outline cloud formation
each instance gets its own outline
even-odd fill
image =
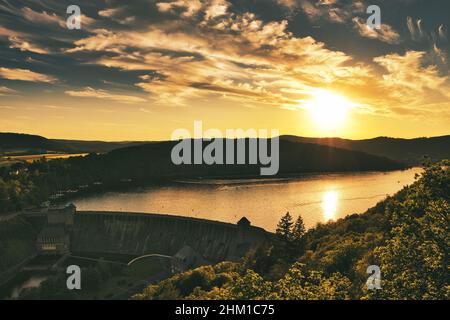
[[[77,91],[73,90],[64,91],[67,95],[75,97],[91,98],[104,99],[111,100],[124,103],[136,103],[145,102],[146,99],[139,97],[121,94],[114,93],[104,90],[95,89],[87,87],[82,90]]]
[[[368,25],[362,18],[356,17],[351,20],[354,22],[354,26],[361,36],[369,38],[376,39],[391,44],[395,44],[399,43],[400,39],[400,35],[390,26],[386,24],[381,24],[379,28],[373,28]]]
[[[12,89],[5,86],[0,86],[0,96],[2,95],[13,94],[17,92],[17,91]]]
[[[362,64],[352,63],[353,58],[342,52],[328,49],[325,44],[310,37],[298,37],[288,30],[287,20],[266,22],[249,13],[238,14],[229,12],[229,3],[225,1],[208,1],[203,4],[203,14],[193,17],[194,13],[199,13],[201,8],[189,2],[178,1],[168,4],[157,4],[162,14],[177,15],[180,19],[175,23],[164,21],[150,25],[145,29],[137,31],[120,30],[114,31],[100,29],[94,30],[92,36],[78,40],[73,48],[68,49],[66,53],[95,52],[101,53],[100,57],[90,62],[113,68],[128,70],[137,70],[150,72],[153,76],[143,75],[135,85],[151,94],[151,98],[157,103],[176,104],[180,105],[189,103],[189,99],[196,99],[220,96],[225,99],[238,97],[246,102],[275,105],[297,105],[300,99],[310,94],[309,90],[318,84],[338,82],[351,82],[367,75],[368,71]]]
[[[19,69],[15,68],[13,69],[0,67],[0,77],[5,79],[12,80],[30,81],[35,82],[41,82],[52,83],[58,81],[55,77],[35,72],[25,69]]]
[[[434,31],[427,30],[428,20],[403,16],[393,19],[383,14],[381,29],[370,29],[366,23],[368,2],[336,0],[267,0],[270,6],[259,5],[221,0],[168,0],[160,1],[138,0],[131,2],[113,0],[94,2],[85,1],[82,5],[82,30],[67,30],[65,23],[67,1],[46,0],[43,7],[38,3],[0,4],[2,26],[0,30],[0,38],[6,45],[2,50],[3,60],[0,70],[1,86],[18,90],[10,81],[21,80],[36,84],[52,85],[54,90],[66,97],[99,99],[130,104],[150,103],[156,106],[185,106],[193,108],[200,103],[209,103],[213,109],[217,101],[224,105],[297,110],[320,89],[336,91],[348,96],[359,106],[354,112],[382,115],[411,116],[422,116],[430,105],[441,111],[450,91],[447,28],[441,21],[434,21]],[[149,108],[138,106],[136,111],[147,112]],[[408,6],[414,1],[402,1],[401,5]],[[389,6],[392,2],[384,2],[382,10]],[[279,14],[287,11],[291,12],[290,16]]]

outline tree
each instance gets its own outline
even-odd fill
[[[306,230],[302,217],[299,215],[294,225],[293,226],[292,233],[292,237],[294,241],[298,241],[302,239],[305,234]]]
[[[276,233],[282,240],[286,241],[290,241],[292,238],[292,231],[293,221],[292,217],[288,211],[280,220],[278,224],[277,223]]]
[[[306,230],[302,217],[299,215],[292,229],[292,235],[293,247],[294,251],[293,254],[299,256],[303,254],[305,246],[305,237]]]

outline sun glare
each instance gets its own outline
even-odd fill
[[[328,191],[324,193],[322,201],[322,206],[324,218],[325,221],[334,220],[335,220],[335,217],[337,209],[339,197],[337,192],[335,191]]]
[[[351,102],[346,98],[328,91],[321,90],[310,100],[306,103],[306,107],[312,119],[317,126],[324,130],[332,130],[342,126],[346,120],[348,112],[351,106]]]

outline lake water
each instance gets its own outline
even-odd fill
[[[173,214],[235,223],[243,216],[247,217],[253,225],[262,227],[269,231],[274,231],[281,216],[288,211],[295,217],[301,214],[308,229],[318,223],[341,218],[354,213],[362,213],[389,195],[393,194],[414,181],[415,173],[421,173],[421,168],[413,168],[402,171],[308,175],[300,178],[286,179],[206,180],[175,181],[171,184],[125,192],[110,192],[73,201],[79,210],[126,211]]]

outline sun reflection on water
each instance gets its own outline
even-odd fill
[[[339,196],[338,198],[338,192],[334,191],[328,191],[324,193],[322,200],[322,205],[324,217],[324,219],[326,222],[330,220],[335,220]]]

